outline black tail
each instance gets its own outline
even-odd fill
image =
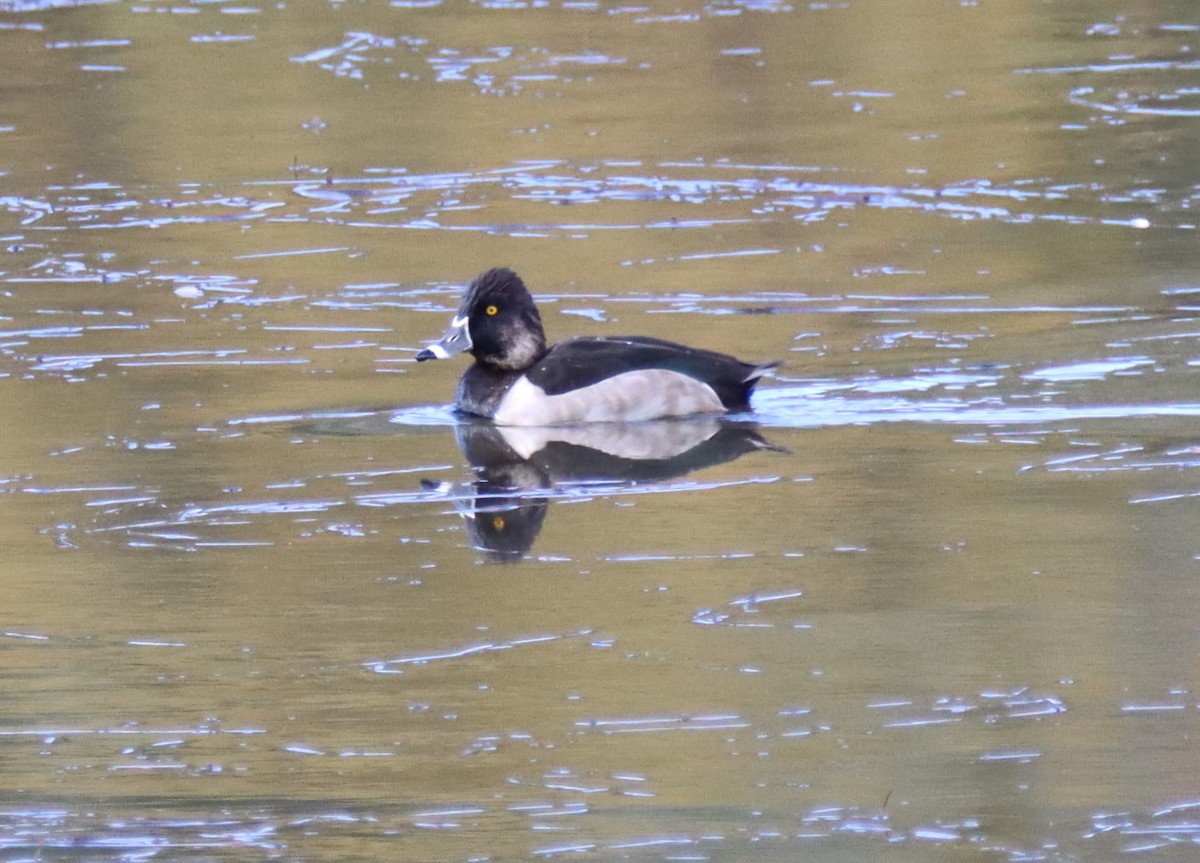
[[[738,387],[737,398],[733,403],[726,402],[726,407],[730,410],[740,410],[748,408],[750,397],[755,387],[764,375],[781,364],[781,361],[772,361],[756,365],[745,364],[746,372],[742,378]]]

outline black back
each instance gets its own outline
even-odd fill
[[[569,340],[553,346],[526,374],[529,380],[552,396],[594,384],[618,374],[649,369],[664,369],[688,376],[709,385],[727,409],[739,409],[747,406],[750,393],[765,367],[749,364],[727,355],[650,337],[588,337]]]

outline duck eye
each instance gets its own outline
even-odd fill
[[[486,307],[485,311],[488,316],[494,316],[498,314],[499,308],[495,305],[490,305]]]
[[[505,528],[506,524],[504,517],[500,515],[493,516],[492,522],[493,528],[498,531],[501,531]]]

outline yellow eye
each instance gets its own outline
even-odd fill
[[[493,517],[492,523],[494,530],[501,531],[506,527],[506,522],[503,516],[499,515]]]
[[[499,308],[495,305],[490,305],[486,307],[485,311],[488,316],[494,316],[498,314]]]

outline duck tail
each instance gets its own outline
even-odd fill
[[[743,379],[743,383],[750,385],[751,387],[768,372],[780,366],[782,361],[778,360],[775,360],[752,366]]]
[[[759,380],[771,370],[780,365],[780,361],[772,361],[767,363],[757,364],[743,364],[744,373],[729,398],[722,397],[726,407],[731,410],[743,410],[749,407],[750,397]]]

